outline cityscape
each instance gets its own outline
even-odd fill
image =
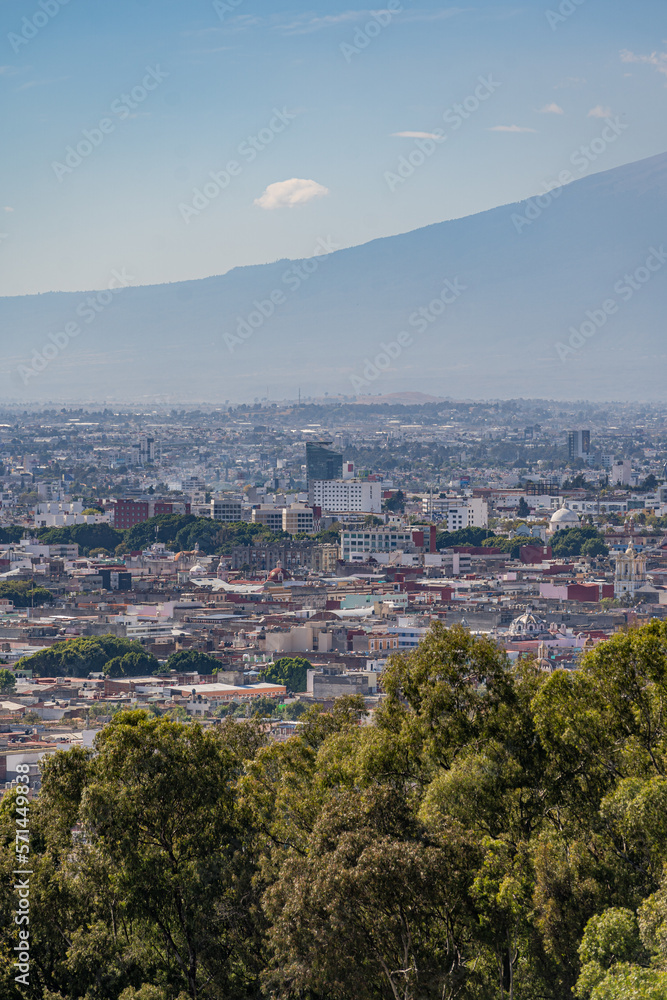
[[[667,254],[667,62],[664,1],[529,0],[462,6],[387,0],[376,10],[338,0],[282,5],[274,0],[118,0],[114,3],[18,0],[0,6],[0,84],[4,147],[0,179],[0,1000],[665,1000],[667,996],[667,412],[665,335]]]

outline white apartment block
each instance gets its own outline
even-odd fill
[[[424,497],[422,501],[423,512],[435,520],[446,522],[448,532],[468,527],[488,528],[488,504],[483,498],[463,497],[436,498]]]
[[[248,508],[244,506],[241,500],[237,500],[217,498],[213,498],[210,502],[211,512],[211,516],[213,520],[229,523],[247,520],[246,512]]]
[[[413,533],[415,529],[399,529],[395,527],[377,528],[345,529],[341,530],[341,558],[345,561],[364,561],[370,554],[377,553],[391,552],[413,547]]]
[[[358,479],[313,480],[309,485],[309,504],[333,513],[355,512],[374,513],[381,514],[382,498],[382,487],[380,482],[364,481]]]

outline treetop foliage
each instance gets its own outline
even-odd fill
[[[294,736],[282,742],[269,741],[261,721],[226,718],[210,728],[153,717],[144,711],[118,712],[96,738],[94,751],[76,747],[44,759],[41,795],[31,803],[31,974],[29,991],[17,988],[13,976],[16,792],[0,800],[0,994],[10,1000],[98,1000],[510,1000],[664,1000],[667,981],[667,623],[653,621],[595,646],[574,671],[541,672],[531,660],[513,664],[490,640],[436,623],[416,651],[391,657],[381,681],[387,695],[371,717],[359,696],[309,708]]]
[[[33,670],[33,676],[41,677],[60,676],[87,677],[90,672],[104,673],[112,677],[149,675],[158,667],[158,661],[153,655],[146,652],[138,641],[134,641],[108,634],[101,636],[76,638],[56,643],[29,656],[22,657],[18,662],[17,669]]]

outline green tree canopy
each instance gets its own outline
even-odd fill
[[[31,581],[5,580],[0,582],[0,598],[12,601],[15,607],[19,608],[32,607],[37,607],[53,601],[53,594],[48,589],[34,585]]]
[[[439,550],[455,546],[462,545],[481,546],[487,539],[495,539],[494,533],[488,529],[476,527],[467,527],[451,531],[438,531],[436,534],[436,548]]]
[[[14,690],[16,683],[16,678],[13,672],[5,668],[0,668],[0,694],[6,694],[10,693]]]
[[[29,669],[33,671],[33,676],[63,676],[86,677],[90,672],[108,673],[110,663],[114,676],[151,674],[158,665],[157,659],[144,651],[139,642],[108,634],[103,636],[76,638],[57,643],[30,656],[23,657],[18,661],[17,669]],[[117,661],[124,661],[123,668]],[[127,653],[131,658],[123,660]]]
[[[181,673],[188,672],[197,672],[201,674],[211,674],[217,672],[221,667],[221,661],[204,652],[192,649],[186,649],[171,654],[166,661],[166,669],[170,671],[175,671]]]
[[[286,686],[287,690],[293,692],[305,692],[307,688],[307,672],[312,666],[308,660],[302,657],[281,657],[261,673],[261,679],[269,682]]]
[[[36,533],[41,543],[47,545],[78,544],[82,555],[87,555],[91,549],[102,548],[112,552],[124,539],[124,533],[104,523],[97,524],[78,524],[55,528],[46,528],[38,529]]]
[[[578,556],[582,554],[595,555],[608,555],[608,550],[602,536],[594,526],[583,525],[556,532],[552,537],[550,542],[552,549],[553,555],[559,558],[568,558]]]

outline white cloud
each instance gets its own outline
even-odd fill
[[[598,105],[590,109],[588,113],[587,117],[598,118],[602,119],[611,117],[611,108],[607,106]]]
[[[286,207],[290,208],[307,203],[312,200],[329,194],[329,190],[313,180],[293,178],[268,185],[260,197],[254,200],[254,204],[261,208],[269,210]]]
[[[3,211],[8,212],[10,212],[9,213],[14,211],[14,208],[10,206],[4,206],[3,209]]]
[[[401,131],[403,132],[391,133],[391,137],[419,138],[428,139],[437,139],[442,137],[434,133],[418,131]]]
[[[661,52],[659,53],[655,51],[647,55],[637,54],[627,49],[621,51],[620,58],[623,63],[639,63],[651,65],[660,73],[667,76],[667,52]]]
[[[275,25],[277,29],[287,34],[308,34],[339,25],[357,21],[364,17],[370,16],[371,12],[350,10],[339,14],[319,16],[312,13],[306,13],[299,15],[288,23],[279,23]]]
[[[553,102],[546,105],[540,109],[540,113],[548,113],[560,115],[564,115],[564,111],[557,103]]]
[[[515,133],[534,133],[537,131],[531,128],[515,125],[508,126],[506,125],[499,125],[490,128],[489,131]]]

